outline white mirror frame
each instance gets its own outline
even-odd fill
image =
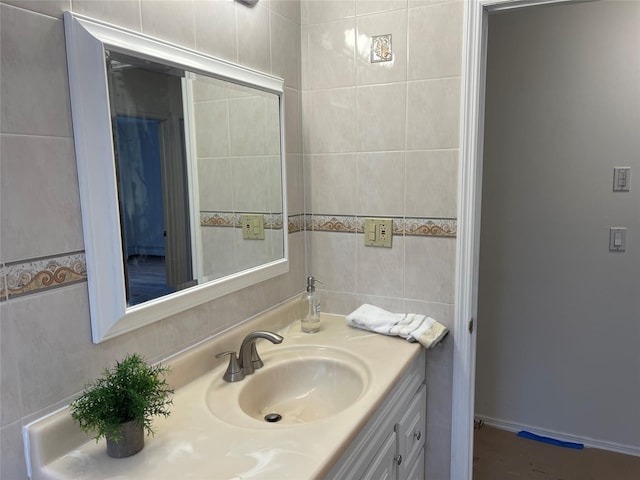
[[[98,343],[249,286],[288,272],[288,241],[286,199],[283,80],[278,78],[132,31],[66,11],[64,17],[74,136],[82,213],[93,342]],[[105,56],[105,49],[113,49],[130,55],[197,73],[216,77],[278,95],[280,102],[280,141],[282,178],[283,246],[283,258],[131,307],[127,306],[124,276],[118,197]]]

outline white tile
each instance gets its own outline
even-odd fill
[[[211,101],[209,102],[199,102],[194,105],[196,151],[199,158],[206,157],[222,157],[229,156],[230,152],[228,128],[229,122],[229,114],[227,101]],[[210,125],[216,125],[222,128],[209,128]]]
[[[129,353],[134,352],[138,353],[149,362],[153,362],[158,360],[162,357],[162,353],[159,349],[158,344],[158,338],[164,334],[161,322],[157,322],[105,341],[99,344],[101,352],[101,364],[102,368],[108,367],[123,359]]]
[[[195,29],[193,3],[171,0],[140,0],[141,10],[141,20],[143,33],[186,47],[191,48],[195,48]]]
[[[1,2],[27,10],[50,16],[61,18],[64,11],[71,10],[71,0],[4,0]]]
[[[195,35],[196,49],[214,56],[234,62],[238,61],[238,54],[236,16],[235,2],[225,1],[194,0],[193,4],[195,20]]]
[[[2,454],[2,461],[0,461],[0,478],[10,480],[27,479],[26,464],[22,439],[22,427],[21,422],[16,422],[0,429],[0,447]]]
[[[405,152],[378,152],[374,153],[358,153],[357,194],[358,204],[356,213],[360,215],[377,216],[402,216],[404,209],[405,171]]]
[[[288,154],[286,158],[287,170],[287,201],[288,215],[295,215],[304,213],[304,186],[303,163],[301,154]]]
[[[231,165],[232,159],[224,157],[218,158],[202,158],[198,159],[198,186],[200,201],[200,211],[233,211],[233,190]]]
[[[207,336],[211,330],[211,325],[212,317],[210,313],[210,305],[206,303],[164,319],[160,323],[161,333],[158,337],[159,350],[165,355],[169,355]]]
[[[356,101],[355,88],[344,88],[309,92],[303,92],[303,128],[304,134],[303,138],[305,153],[327,153],[352,152],[356,150]]]
[[[355,16],[355,4],[357,0],[301,0],[301,14],[302,24],[312,24],[325,22],[333,20],[342,19]]]
[[[408,0],[408,8],[416,8],[420,7],[431,6],[444,3],[463,3],[464,0]]]
[[[284,18],[277,14],[271,13],[271,58],[273,74],[284,79],[285,86],[301,89],[301,37],[300,26]]]
[[[272,11],[277,13],[283,16],[297,24],[300,25],[301,21],[301,6],[299,0],[270,0],[270,7]]]
[[[350,19],[309,26],[302,31],[306,37],[306,52],[309,56],[309,60],[304,65],[308,69],[306,87],[312,90],[330,88],[347,87],[355,84],[355,42],[356,20]]]
[[[73,0],[72,4],[73,12],[89,16],[126,28],[137,31],[141,31],[141,25],[140,2],[137,0],[118,0],[117,2],[100,0]]]
[[[302,153],[302,95],[300,91],[285,87],[284,91],[285,113],[285,129],[286,153]]]
[[[456,243],[455,238],[448,238],[405,236],[405,294],[407,298],[432,302],[449,303],[454,303],[455,283],[454,278],[456,254]]]
[[[457,175],[459,150],[418,151],[406,152],[406,208],[405,215],[412,217],[426,217],[455,218],[457,214]]]
[[[332,155],[315,155],[307,156],[311,166],[310,181],[310,187],[307,205],[307,213],[312,213],[327,215],[352,215],[356,207],[356,154],[334,154]]]
[[[407,77],[407,10],[402,10],[366,16],[357,18],[357,85],[379,84],[405,81]],[[388,62],[371,63],[371,37],[391,34],[392,60]]]
[[[194,77],[192,84],[193,90],[193,99],[194,103],[227,99],[229,96],[229,82],[219,79],[199,74]]]
[[[280,140],[277,128],[279,116],[277,98],[274,94],[270,98],[257,96],[229,99],[229,128],[230,150],[231,156],[267,155],[279,154]]]
[[[202,227],[201,230],[203,272],[208,281],[234,273],[238,271],[235,264],[235,245],[236,229],[231,227]]]
[[[258,4],[252,8],[248,8],[244,5],[236,4],[236,12],[238,35],[238,63],[261,71],[267,73],[271,73],[270,44],[270,29],[269,10],[265,7]]]
[[[406,128],[406,83],[396,83],[392,84],[361,87],[357,87],[357,125],[358,151],[381,151],[400,150],[405,148]]]
[[[455,3],[445,3],[423,8],[417,8],[409,10],[409,22],[408,26],[409,38],[409,49],[408,72],[410,80],[448,77],[461,75],[462,58],[462,45],[463,5],[460,1]]]
[[[327,290],[346,292],[355,292],[356,281],[355,277],[356,259],[356,239],[357,235],[350,233],[313,232],[310,237],[310,260],[308,272],[323,282],[322,289]]]
[[[2,228],[1,257],[4,261],[19,260],[80,250],[84,249],[77,172],[72,139],[66,138],[2,135],[1,150],[0,183]]]
[[[2,46],[0,53],[0,97],[2,101],[0,123],[1,133],[27,134],[72,137],[72,129],[69,90],[63,22],[61,20],[0,4],[0,42]]]
[[[356,0],[356,12],[357,16],[394,10],[403,10],[407,8],[407,0]]]
[[[8,319],[8,302],[2,302],[0,305],[0,427],[4,427],[10,423],[20,420],[22,412],[22,403],[18,368],[16,358],[19,345],[15,329],[11,327],[12,323]]]
[[[404,238],[400,235],[392,237],[392,248],[364,246],[364,235],[358,233],[357,238],[357,292],[365,294],[400,298],[404,297],[404,269],[403,265],[404,255]]]
[[[407,149],[411,150],[424,149],[447,149],[459,147],[460,87],[460,79],[456,78],[408,82],[407,103]]]
[[[280,198],[274,199],[272,193],[272,183],[264,179],[274,178],[270,169],[272,164],[269,157],[263,156],[250,156],[248,157],[237,157],[232,160],[231,165],[232,172],[233,210],[240,212],[277,212],[281,211],[281,202]]]
[[[24,412],[34,412],[45,408],[80,391],[88,381],[96,377],[103,368],[100,348],[92,343],[88,299],[87,285],[83,283],[76,285],[55,289],[45,293],[26,296],[11,301],[8,320],[13,323],[17,340],[21,346],[17,354],[17,364],[19,369]]]

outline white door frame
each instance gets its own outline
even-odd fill
[[[450,480],[467,480],[472,478],[474,405],[476,354],[476,330],[481,202],[483,138],[484,134],[484,110],[488,15],[500,11],[546,4],[571,2],[575,0],[465,0],[463,42],[463,59],[460,133],[461,132],[458,187],[458,215],[455,312],[454,327],[454,346]],[[471,334],[469,324],[471,320],[474,324]]]

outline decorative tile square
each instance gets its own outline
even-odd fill
[[[392,34],[384,34],[386,35],[372,36],[371,39],[371,46],[370,63],[376,63],[392,61],[393,57],[392,50]]]

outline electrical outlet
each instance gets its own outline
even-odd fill
[[[264,219],[263,215],[257,214],[243,214],[240,219],[242,228],[243,235],[243,239],[258,240],[264,240],[265,236],[264,229]]]
[[[365,246],[374,246],[391,248],[392,244],[392,236],[393,226],[392,219],[384,218],[365,218]]]

